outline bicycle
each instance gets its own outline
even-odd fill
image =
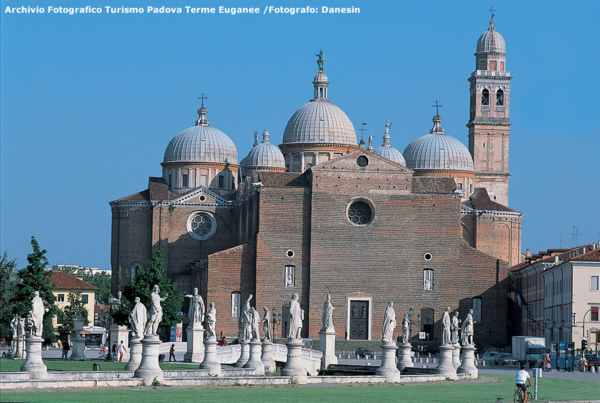
[[[525,398],[523,390],[521,387],[519,387],[515,390],[514,397],[514,403],[523,403]]]

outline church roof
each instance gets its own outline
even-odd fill
[[[93,291],[98,290],[98,288],[80,279],[75,275],[70,274],[60,271],[52,271],[51,281],[55,285],[57,289],[62,290],[86,290]]]
[[[284,157],[280,149],[269,141],[269,134],[266,129],[263,133],[263,138],[262,143],[258,144],[251,150],[246,158],[244,158],[242,165],[247,168],[252,169],[281,168],[285,169],[285,162]]]
[[[232,140],[224,133],[218,129],[210,126],[206,118],[207,110],[203,106],[198,112],[200,117],[197,121],[195,126],[189,128],[181,132],[170,141],[164,155],[164,163],[179,162],[183,162],[196,163],[200,162],[225,163],[237,164],[238,160],[237,150]]]
[[[403,154],[406,161],[406,166],[411,169],[438,170],[474,171],[473,160],[467,147],[458,140],[451,136],[445,134],[441,124],[442,119],[440,115],[436,114],[433,119],[434,125],[429,134],[419,138],[410,143],[406,148]]]
[[[506,53],[506,47],[504,38],[495,30],[493,18],[490,21],[490,25],[488,29],[479,39],[477,45],[477,53],[483,52],[486,53]]]
[[[473,193],[468,200],[467,200],[462,203],[466,206],[476,210],[491,210],[495,211],[518,212],[518,211],[491,200],[485,188],[475,188]]]

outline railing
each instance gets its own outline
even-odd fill
[[[505,71],[485,70],[478,70],[471,75],[475,76],[490,76],[495,77],[493,76],[502,77],[510,77],[510,73],[509,71]]]
[[[240,343],[235,345],[219,346],[217,346],[217,357],[222,358],[230,357],[235,356],[239,357],[241,354],[241,347]]]

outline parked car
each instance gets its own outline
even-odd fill
[[[600,359],[598,356],[591,354],[585,354],[586,360],[588,361],[588,365],[599,366],[600,366]]]
[[[517,360],[513,359],[512,355],[507,353],[498,353],[500,354],[496,354],[493,358],[494,365],[498,365],[513,366],[517,363]]]
[[[484,361],[493,362],[493,358],[500,353],[496,351],[488,351],[486,352],[485,352],[482,358]]]
[[[355,350],[355,355],[359,358],[373,358],[374,354],[371,350],[367,348],[360,347]]]

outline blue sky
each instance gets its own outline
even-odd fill
[[[346,113],[358,129],[363,119],[379,146],[387,118],[392,122],[391,143],[401,151],[413,140],[430,132],[436,99],[441,105],[444,131],[468,145],[469,78],[474,69],[477,38],[487,30],[492,1],[405,1],[386,2],[328,0],[311,6],[360,7],[360,14],[232,15],[172,14],[85,14],[7,14],[6,6],[48,6],[209,7],[306,6],[306,1],[286,0],[275,4],[261,0],[149,1],[49,1],[1,0],[1,249],[25,267],[32,234],[47,251],[49,262],[110,268],[110,201],[146,189],[149,176],[160,176],[164,150],[172,137],[195,123],[201,92],[207,95],[208,120],[235,141],[240,161],[252,147],[254,131],[270,130],[272,143],[280,144],[288,118],[312,97],[312,80],[317,71],[315,52],[325,50],[325,71],[330,79],[329,98]],[[600,240],[599,185],[600,33],[598,1],[494,1],[496,27],[507,43],[507,69],[512,73],[509,207],[525,212],[522,247],[535,251],[555,247],[572,245],[574,225],[578,227],[579,244]]]

